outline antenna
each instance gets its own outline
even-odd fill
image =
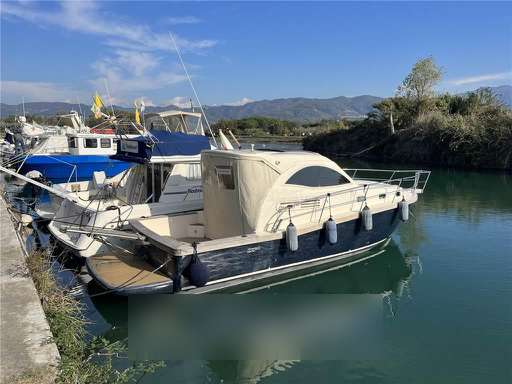
[[[189,82],[192,89],[197,102],[198,103],[204,119],[205,119],[206,124],[216,146],[218,146],[218,144],[210,126],[202,105],[200,101],[197,93],[187,69],[183,60],[180,52],[173,35],[170,31],[169,33],[170,37],[174,45],[175,49]]]
[[[113,107],[112,100],[109,89],[107,80],[108,79],[104,78],[104,82],[108,97],[109,97],[109,100],[112,112],[113,117],[115,117],[115,115]]]
[[[77,102],[80,113],[80,117],[83,122],[85,120],[85,116],[83,114],[79,98],[77,95]]]
[[[26,117],[25,112],[25,108],[24,97],[22,97],[22,104],[23,112],[23,116]]]

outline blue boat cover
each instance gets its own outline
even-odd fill
[[[208,137],[200,135],[191,135],[179,132],[157,131],[150,131],[152,138],[145,136],[140,136],[136,138],[126,139],[121,139],[117,147],[117,153],[109,158],[129,162],[144,163],[149,162],[152,156],[174,156],[179,155],[184,156],[197,155],[203,150],[211,149]]]

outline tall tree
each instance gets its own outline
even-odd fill
[[[423,58],[416,62],[411,71],[398,88],[398,94],[419,103],[432,96],[434,93],[433,87],[442,79],[442,72],[441,68],[437,66],[433,58],[431,57]]]

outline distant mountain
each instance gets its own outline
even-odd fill
[[[378,102],[383,98],[367,95],[351,97],[342,96],[326,99],[302,98],[288,98],[269,100],[254,101],[241,106],[229,106],[225,105],[215,106],[205,106],[205,111],[209,120],[213,122],[223,119],[237,119],[254,116],[262,116],[304,122],[312,122],[324,119],[331,119],[363,117],[371,111],[374,104]],[[32,102],[24,104],[26,113],[31,115],[50,116],[67,113],[71,110],[82,110],[86,115],[90,115],[90,105],[81,104],[81,105],[58,102]],[[507,85],[490,88],[506,106],[512,107],[512,86]],[[0,117],[22,114],[22,105],[11,105],[0,103]],[[146,113],[159,112],[166,110],[179,108],[172,105],[159,107],[146,107]],[[115,109],[126,110],[132,109],[115,105]]]
[[[490,87],[492,91],[502,103],[510,108],[512,108],[512,85],[501,85],[503,86],[491,87]]]
[[[302,122],[303,121],[311,122],[323,119],[334,119],[346,117],[363,117],[371,110],[373,105],[383,99],[373,96],[366,95],[354,97],[346,97],[342,96],[328,99],[292,98],[256,101],[240,106],[204,106],[205,111],[209,120],[213,122],[222,119],[238,119],[253,116],[263,116]],[[90,106],[57,102],[32,102],[25,104],[25,113],[31,115],[51,116],[67,113],[71,110],[84,111],[86,115],[90,115]],[[11,115],[21,114],[23,109],[22,105],[16,105],[0,104],[0,116],[5,117]],[[146,107],[146,113],[157,112],[172,109],[179,109],[175,106],[170,105],[163,107]],[[114,105],[114,109],[128,110],[129,108]]]
[[[345,117],[362,117],[372,110],[372,105],[383,99],[374,96],[364,95],[365,96],[347,97],[342,96],[328,99],[292,98],[256,101],[240,106],[213,106],[207,107],[206,112],[209,118],[214,121],[221,119],[238,119],[253,116],[262,116],[295,121],[306,121],[311,122],[323,119],[337,119]]]

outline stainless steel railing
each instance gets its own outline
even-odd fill
[[[359,181],[364,180],[377,182],[395,185],[399,185],[403,188],[408,188],[415,189],[417,193],[422,193],[428,182],[431,172],[423,170],[398,170],[376,169],[343,169],[353,180]]]

